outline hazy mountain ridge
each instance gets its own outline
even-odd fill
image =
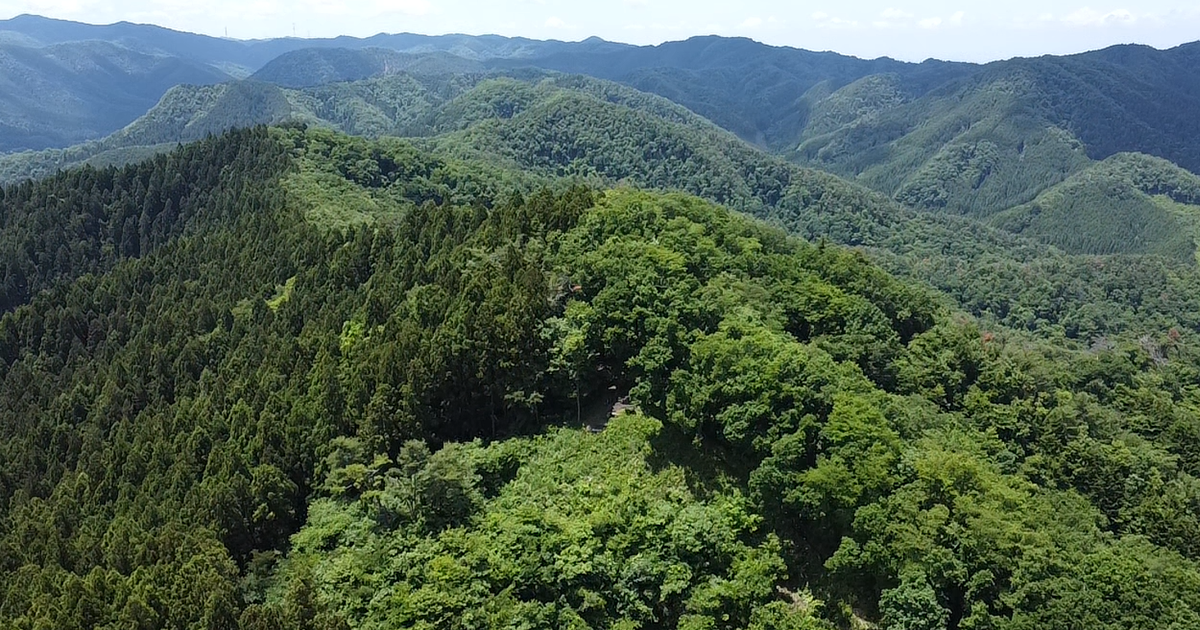
[[[375,49],[383,49],[421,56],[406,67],[425,64],[428,70],[471,70],[473,60],[534,57],[565,49],[581,51],[618,50],[629,47],[597,39],[573,43],[493,36],[382,34],[366,38],[232,40],[177,31],[156,26],[124,22],[108,25],[92,25],[27,15],[0,21],[0,89],[0,152],[65,147],[113,133],[153,107],[169,88],[183,84],[210,84],[248,76],[282,55],[307,48],[367,49],[366,55],[379,61],[367,71],[347,76],[328,64],[303,65],[318,72],[316,77],[271,75],[285,85],[314,85],[332,80],[359,79],[388,73],[397,57]],[[63,67],[63,51],[74,51],[74,65],[101,64],[103,73],[71,72]],[[139,62],[108,63],[113,57],[136,57]],[[135,66],[124,75],[110,67]],[[94,50],[93,60],[81,53]],[[310,62],[315,53],[307,53]]]
[[[403,53],[381,48],[369,48],[361,50],[309,48],[283,54],[253,74],[250,79],[292,88],[301,88],[339,82],[347,82],[392,75],[400,72],[431,74],[478,72],[487,70],[484,64],[447,52]]]
[[[405,33],[397,34],[380,34],[364,38],[343,36],[332,38],[313,38],[283,37],[274,39],[250,40],[229,39],[178,31],[153,25],[124,22],[107,25],[94,25],[23,14],[9,20],[0,20],[0,33],[14,33],[28,43],[44,45],[91,40],[111,41],[132,49],[187,58],[211,64],[233,63],[255,71],[282,54],[306,48],[382,48],[414,53],[448,52],[467,59],[487,59],[499,57],[522,57],[540,55],[559,48],[589,50],[618,50],[630,46],[596,39],[575,43],[494,36],[447,35],[431,36]]]
[[[0,151],[70,145],[111,132],[140,116],[170,88],[182,83],[213,83],[228,80],[229,76],[216,68],[178,58],[142,53],[107,42],[90,41],[52,45],[42,48],[0,43]]]

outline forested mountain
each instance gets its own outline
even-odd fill
[[[1169,235],[1176,248],[1150,247],[1173,258],[1105,261],[1066,255],[1059,249],[966,219],[913,211],[843,180],[771,157],[678,105],[616,84],[586,78],[526,72],[515,77],[480,74],[446,76],[401,74],[374,80],[294,90],[253,82],[173,91],[153,113],[103,143],[77,150],[105,151],[90,158],[100,164],[174,146],[176,141],[202,138],[231,124],[296,121],[329,126],[360,135],[435,134],[419,142],[441,154],[475,161],[483,171],[516,170],[545,182],[564,175],[602,186],[625,183],[643,187],[686,191],[772,221],[803,237],[861,247],[891,271],[941,289],[974,315],[1048,335],[1088,340],[1125,331],[1160,332],[1171,328],[1200,329],[1200,283],[1184,261],[1191,250],[1184,232]],[[125,142],[154,143],[148,148],[121,148]],[[71,157],[71,151],[49,153],[49,158]],[[1029,234],[1053,242],[1047,234]]]
[[[1064,182],[1042,193],[1031,203],[994,215],[988,221],[1010,231],[1035,236],[1068,251],[1083,253],[1154,253],[1194,262],[1196,255],[1197,222],[1200,218],[1200,178],[1168,161],[1144,154],[1116,154],[1073,175]]]
[[[871,77],[842,89],[818,104],[822,124],[807,128],[794,156],[797,160],[852,177],[911,206],[963,214],[986,215],[1031,201],[1040,193],[1090,164],[1120,152],[1139,152],[1165,158],[1195,172],[1200,168],[1200,127],[1191,113],[1200,106],[1200,45],[1187,45],[1164,51],[1138,46],[1122,46],[1074,56],[1019,59],[989,64],[972,75],[952,81],[915,100],[904,96],[895,77]]]
[[[142,115],[159,100],[167,90],[181,83],[208,84],[230,79],[228,75],[213,67],[177,58],[141,53],[109,43],[96,41],[34,47],[3,42],[0,38],[0,152],[67,146],[108,134]]]
[[[380,48],[371,48],[362,50],[309,48],[285,54],[273,60],[251,76],[252,80],[293,88],[303,88],[339,82],[348,82],[402,73],[419,74],[452,74],[484,71],[487,67],[482,63],[447,53],[426,53],[420,54],[402,53]]]
[[[1092,345],[1053,342],[975,321],[841,246],[807,242],[694,197],[587,186],[442,158],[395,139],[375,142],[295,127],[232,132],[123,169],[85,169],[2,189],[5,300],[0,331],[0,624],[17,628],[508,628],[850,628],[873,622],[887,628],[1067,628],[1200,628],[1198,348],[1194,329],[1114,336]],[[627,392],[636,410],[606,422],[610,400]],[[825,212],[819,196],[799,200],[801,211]],[[38,231],[47,222],[74,226],[68,231]]]
[[[462,36],[235,42],[126,23],[98,27],[25,16],[0,23],[0,60],[18,59],[0,114],[30,106],[20,77],[93,77],[51,103],[100,95],[118,105],[167,90],[150,111],[105,137],[72,147],[0,157],[0,628],[317,630],[404,628],[1070,629],[1200,628],[1200,267],[1196,266],[1200,179],[1194,171],[1197,46],[1164,51],[1128,46],[1077,56],[975,65],[861,60],[711,36],[651,47]],[[200,78],[174,87],[166,77],[195,71]]]
[[[1165,50],[1126,45],[1074,56],[1016,59],[981,65],[930,61],[916,65],[887,59],[870,60],[764,45],[747,39],[704,37],[640,48],[592,38],[582,42],[539,41],[500,37],[385,35],[356,39],[234,41],[176,32],[150,26],[126,24],[95,26],[23,16],[0,23],[0,40],[21,42],[24,47],[90,40],[111,42],[131,51],[203,64],[285,87],[301,88],[409,73],[439,75],[538,68],[612,80],[674,101],[762,148],[857,181],[913,207],[982,217],[1027,203],[1095,162],[1120,152],[1138,152],[1167,159],[1193,171],[1200,169],[1200,126],[1189,113],[1200,107],[1200,44]],[[13,135],[8,148],[61,147],[77,138],[95,137],[118,128],[113,124],[90,127],[67,140]],[[95,97],[92,108],[107,121],[130,120],[128,112],[109,111],[108,98]],[[259,111],[230,115],[230,121],[276,122],[254,102]]]

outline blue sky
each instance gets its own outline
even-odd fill
[[[380,32],[501,34],[577,41],[592,35],[614,40],[647,45],[703,34],[741,35],[772,44],[833,51],[864,57],[889,56],[914,62],[931,57],[978,62],[1017,56],[1079,52],[1119,43],[1143,43],[1162,48],[1200,39],[1200,3],[1158,0],[1123,1],[1118,3],[1030,0],[972,3],[931,0],[846,1],[694,0],[515,0],[505,1],[447,0],[0,0],[0,17],[31,13],[95,23],[125,20],[158,24],[182,30],[242,38],[300,36],[369,35]]]

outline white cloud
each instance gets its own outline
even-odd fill
[[[906,20],[915,17],[911,13],[895,8],[888,8],[880,13],[880,17],[884,20],[892,21],[893,20]]]
[[[1098,11],[1086,6],[1066,16],[1061,20],[1067,25],[1079,27],[1099,27],[1123,25],[1133,25],[1140,18],[1127,9],[1118,9],[1106,12]]]
[[[855,28],[859,26],[858,21],[833,16],[824,12],[814,12],[811,17],[818,27],[823,28]]]
[[[374,4],[374,8],[377,13],[401,13],[409,15],[425,15],[429,13],[432,7],[429,0],[375,0]]]
[[[880,29],[901,28],[909,26],[911,20],[914,16],[914,14],[895,8],[887,8],[879,14],[879,19],[872,22],[873,26]]]
[[[763,22],[762,18],[758,17],[750,17],[741,23],[741,28],[753,28],[761,26]]]
[[[550,17],[545,20],[544,26],[549,28],[560,29],[568,28],[567,23],[559,17]]]
[[[962,26],[965,19],[965,12],[961,11],[957,11],[948,18],[944,18],[936,16],[925,18],[917,21],[917,26],[923,29],[929,30],[938,29],[944,27],[949,27],[953,28]]]

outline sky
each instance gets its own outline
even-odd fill
[[[1121,43],[1139,43],[1164,48],[1200,39],[1200,2],[1171,0],[1124,0],[1114,3],[1043,0],[1005,0],[983,3],[918,0],[855,1],[851,0],[603,0],[173,0],[0,0],[0,19],[26,13],[93,23],[125,21],[156,24],[179,30],[239,38],[365,36],[386,32],[495,34],[575,41],[591,36],[637,44],[653,44],[700,35],[746,36],[769,44],[835,52],[869,58],[888,56],[910,62],[929,58],[981,62],[1012,57],[1081,52]]]

